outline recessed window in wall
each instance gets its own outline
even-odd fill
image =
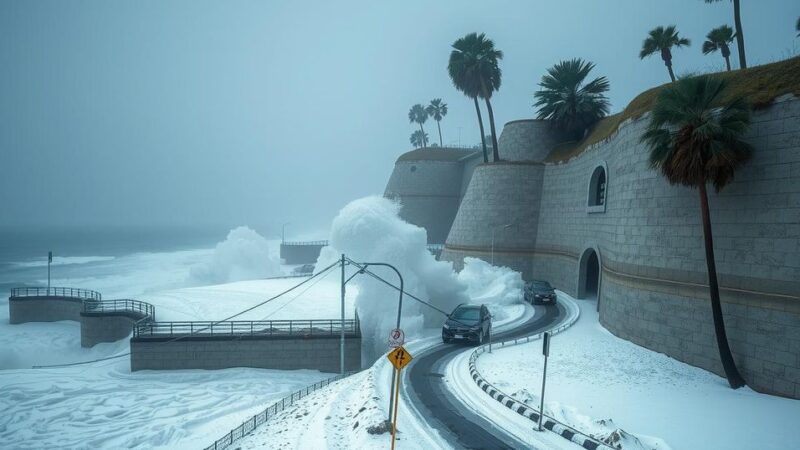
[[[412,173],[416,171],[417,169],[418,168],[414,165],[412,165],[410,169],[410,170]]]
[[[607,190],[607,175],[604,165],[600,165],[595,168],[591,176],[589,186],[588,197],[587,212],[592,213],[601,212],[605,212],[605,207],[607,200],[606,196]]]

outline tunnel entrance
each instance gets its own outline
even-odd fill
[[[587,299],[598,299],[600,280],[600,265],[598,256],[595,250],[590,248],[585,251],[581,257],[579,265],[578,298]]]

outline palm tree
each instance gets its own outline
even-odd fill
[[[798,17],[796,24],[796,30],[798,33],[796,37],[800,37],[800,17]]]
[[[420,130],[416,130],[411,134],[410,139],[410,143],[416,148],[426,147],[425,146],[428,138],[427,134]]]
[[[428,113],[426,111],[424,106],[420,104],[414,104],[409,111],[408,116],[410,122],[419,124],[420,130],[422,134],[423,139],[422,144],[423,148],[427,146],[427,136],[424,131],[423,126],[428,117]]]
[[[741,97],[719,107],[726,88],[726,82],[720,77],[700,76],[680,80],[673,85],[664,88],[659,95],[651,114],[649,125],[642,138],[650,150],[650,165],[655,169],[659,169],[671,184],[678,184],[699,189],[712,314],[718,348],[725,374],[731,387],[735,389],[746,384],[739,373],[729,347],[722,313],[715,261],[710,217],[706,187],[711,182],[718,192],[732,180],[736,169],[747,161],[753,148],[740,138],[750,125],[750,108]]]
[[[493,41],[487,38],[484,33],[470,33],[454,42],[448,65],[448,72],[456,88],[474,100],[479,121],[482,140],[484,133],[477,97],[481,97],[485,100],[489,117],[493,149],[493,157],[495,161],[500,160],[499,156],[493,112],[490,100],[493,92],[499,89],[501,81],[501,72],[498,62],[503,56],[502,51],[495,49]],[[484,145],[484,162],[488,162],[488,156]]]
[[[431,100],[430,104],[426,107],[426,111],[428,115],[434,119],[437,123],[440,141],[440,147],[443,146],[440,122],[446,115],[448,111],[447,104],[443,102],[439,97],[435,99]]]
[[[708,54],[719,50],[726,62],[727,71],[731,71],[730,58],[730,51],[729,44],[734,40],[734,34],[732,29],[728,25],[724,25],[711,30],[706,37],[707,40],[703,43],[702,50],[703,54]]]
[[[672,57],[671,48],[676,47],[689,46],[691,42],[687,39],[679,37],[675,26],[673,25],[665,28],[660,26],[650,31],[648,37],[643,41],[643,45],[639,56],[641,60],[659,51],[660,51],[662,59],[667,67],[672,82],[676,80],[672,67]]]
[[[555,125],[571,137],[579,140],[588,128],[609,112],[609,100],[604,94],[609,90],[609,83],[606,77],[599,77],[586,84],[583,83],[595,65],[579,58],[562,61],[549,68],[539,84],[543,88],[534,94],[536,101],[534,106],[539,108],[537,118],[552,120]]]
[[[740,0],[732,0],[734,7],[734,19],[737,43],[740,66],[743,69],[747,67],[744,43],[744,36],[742,26],[740,11]],[[705,0],[706,3],[714,3],[722,0]]]

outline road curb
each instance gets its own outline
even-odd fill
[[[469,363],[470,375],[479,388],[501,404],[538,425],[539,419],[539,412],[523,403],[504,393],[483,378],[477,369],[476,362],[479,356],[487,351],[488,344],[476,348],[470,356]],[[549,430],[574,443],[579,445],[588,450],[614,450],[603,442],[583,433],[576,429],[545,415],[542,425],[545,429]],[[570,314],[564,323],[549,332],[554,335],[562,332],[572,326],[579,319],[580,309],[568,298],[565,303],[569,305]],[[516,345],[541,339],[543,333],[539,333],[522,338],[518,338],[494,343],[491,345],[504,347]]]

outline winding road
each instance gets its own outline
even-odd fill
[[[454,448],[483,449],[489,450],[530,448],[530,444],[522,442],[509,435],[482,416],[476,413],[452,396],[443,380],[444,371],[449,361],[462,352],[472,349],[461,344],[441,344],[431,348],[413,360],[406,373],[407,393],[430,427],[437,430]],[[566,311],[562,305],[546,306],[537,305],[532,319],[517,328],[493,335],[493,340],[498,341],[516,338],[538,333],[554,327],[565,317]]]

